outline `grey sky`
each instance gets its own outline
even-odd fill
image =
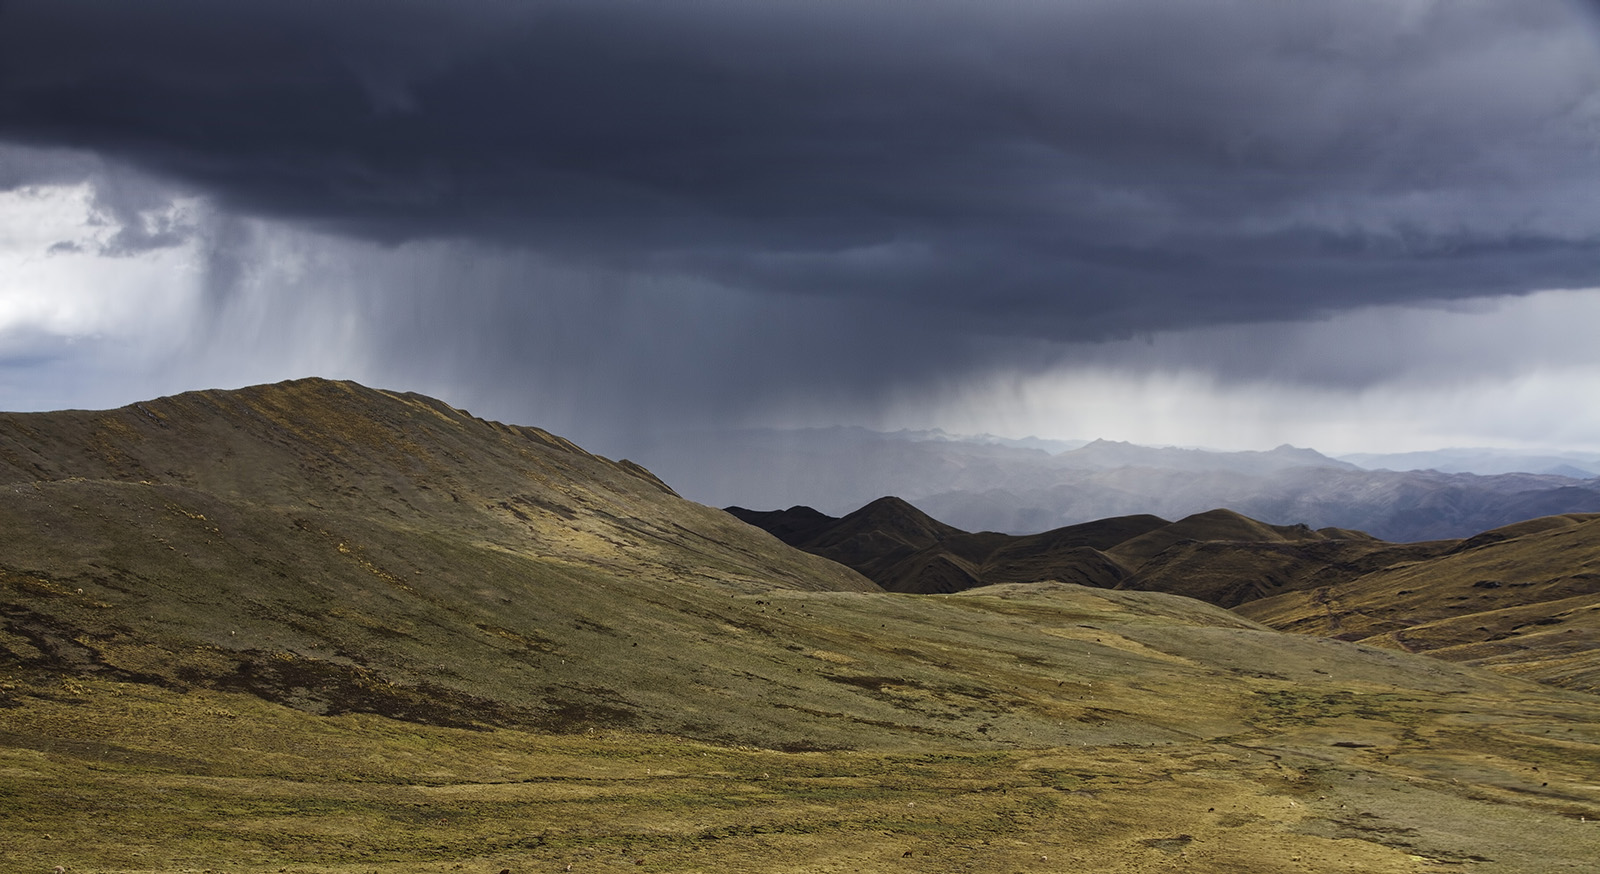
[[[997,379],[1073,368],[1183,370],[1235,387],[1262,381],[1354,392],[1479,361],[1429,332],[1426,306],[1600,283],[1600,61],[1593,8],[1575,0],[1023,2],[577,2],[309,0],[221,3],[204,0],[0,0],[0,190],[62,190],[85,183],[95,232],[51,243],[60,259],[186,264],[199,314],[138,358],[161,391],[317,368],[492,406],[491,412],[626,443],[660,425],[751,418],[864,418]],[[92,369],[20,316],[0,327],[13,385],[47,359]],[[1508,326],[1498,342],[1513,371],[1541,367],[1548,351]],[[99,324],[92,336],[158,336],[160,328]],[[1332,319],[1348,331],[1254,329]],[[1160,337],[1143,357],[1127,338]]]

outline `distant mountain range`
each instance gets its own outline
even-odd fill
[[[1600,511],[1600,479],[1583,475],[1598,464],[1579,457],[1511,456],[1482,450],[1334,459],[1313,450],[1284,446],[1268,451],[1227,452],[1149,447],[1101,439],[1064,450],[989,437],[962,438],[935,431],[883,433],[857,427],[793,430],[751,430],[713,434],[656,446],[640,460],[691,499],[714,505],[775,508],[803,505],[840,516],[885,494],[899,495],[963,530],[1025,534],[1111,517],[1146,514],[1175,519],[1223,506],[1271,524],[1356,529],[1396,542],[1463,537],[1535,516]],[[1364,467],[1403,459],[1444,464],[1449,456],[1462,464],[1495,462],[1505,468],[1520,460],[1545,471],[1481,474],[1439,469],[1382,470]]]
[[[1353,454],[1340,456],[1341,460],[1355,464],[1365,469],[1402,471],[1417,470],[1434,470],[1447,473],[1473,473],[1483,475],[1514,473],[1538,473],[1586,479],[1600,476],[1600,456],[1579,453],[1535,454],[1505,450],[1464,448],[1389,454]]]

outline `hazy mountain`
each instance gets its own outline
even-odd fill
[[[1332,459],[1313,450],[1283,445],[1269,451],[1222,452],[1168,447],[1147,447],[1119,441],[1095,440],[1085,446],[1056,455],[1053,460],[1055,466],[1081,470],[1112,470],[1126,468],[1140,468],[1192,472],[1232,472],[1250,475],[1265,475],[1285,470],[1309,467],[1352,470],[1356,465]]]
[[[1292,468],[1265,476],[1124,468],[1066,478],[1063,483],[1010,490],[958,491],[931,495],[916,502],[929,512],[962,528],[993,527],[1006,531],[1032,530],[1103,511],[1120,516],[1142,511],[1172,518],[1223,505],[1272,524],[1303,524],[1317,529],[1330,527],[1365,531],[1382,539],[1399,542],[1457,538],[1536,516],[1600,511],[1600,483],[1543,475],[1517,474],[1487,475]]]
[[[1050,454],[1056,454],[1080,448],[1092,442],[1087,440],[1066,440],[1041,438],[1032,436],[1021,438],[1007,438],[991,434],[963,435],[950,433],[938,428],[925,430],[903,429],[891,432],[874,432],[864,429],[841,426],[837,428],[817,429],[823,431],[865,431],[870,434],[877,434],[889,439],[905,442],[942,442],[1000,446],[1019,449],[1043,451]]]
[[[1505,450],[1456,448],[1430,451],[1386,454],[1355,454],[1340,456],[1341,460],[1372,470],[1384,469],[1396,471],[1433,470],[1449,473],[1474,473],[1482,475],[1513,473],[1537,473],[1584,479],[1600,476],[1600,456],[1580,453],[1536,454]]]
[[[930,598],[886,593],[847,568],[796,550],[727,514],[680,499],[641,467],[601,458],[540,430],[486,422],[428,398],[313,380],[236,391],[188,393],[111,411],[0,415],[0,870],[421,872],[574,870],[903,871],[1081,869],[1232,871],[1405,871],[1450,863],[1487,871],[1582,870],[1600,853],[1600,792],[1593,783],[1595,699],[1420,656],[1272,630],[1210,605],[1173,595],[1030,582]],[[856,521],[911,546],[949,532],[888,502]],[[1137,520],[1057,534],[1055,546],[1099,550],[1151,523]],[[1010,562],[1046,561],[1022,549]]]
[[[1463,537],[1534,516],[1600,511],[1600,480],[1536,473],[1473,474],[1436,471],[1374,471],[1306,449],[1284,446],[1267,452],[1215,452],[1195,449],[1155,448],[1102,440],[1057,453],[929,432],[878,433],[856,427],[789,431],[757,430],[701,435],[651,449],[646,460],[651,468],[694,500],[722,506],[763,507],[809,506],[839,517],[885,494],[899,495],[941,520],[964,530],[1026,534],[1109,517],[1147,514],[1177,519],[1223,506],[1271,524],[1361,530],[1394,542]]]
[[[655,445],[640,455],[644,462],[667,481],[677,484],[689,499],[717,506],[771,507],[810,506],[832,516],[843,516],[881,496],[894,493],[913,499],[934,491],[956,488],[979,489],[1014,480],[1025,485],[1034,474],[1053,470],[1052,454],[1044,449],[962,439],[926,432],[881,433],[860,428],[839,427],[795,430],[750,430],[698,433]]]

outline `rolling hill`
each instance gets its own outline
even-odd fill
[[[1600,692],[1600,513],[1539,518],[1485,533],[1465,541],[1445,555],[1426,561],[1400,563],[1353,578],[1242,605],[1238,612],[1281,629],[1334,636],[1475,665],[1590,692]]]
[[[593,455],[542,430],[491,423],[430,399],[318,379],[174,396],[110,411],[0,415],[0,869],[144,873],[179,872],[712,871],[1184,870],[1205,871],[1585,871],[1600,851],[1600,719],[1592,697],[1423,656],[1272,629],[1211,605],[1166,593],[1015,582],[933,597],[887,593],[852,570],[796,549],[720,511],[683,500],[643,468]],[[1006,553],[1006,563],[1049,562],[1056,548],[1113,553],[1161,520],[1125,520]],[[905,549],[949,532],[916,519],[885,531]]]
[[[1352,531],[1269,525],[1223,508],[1207,511],[1173,522],[1149,515],[1109,518],[1030,535],[964,532],[938,521],[900,498],[882,498],[838,520],[805,506],[781,511],[753,511],[732,506],[728,512],[779,537],[790,545],[849,566],[894,593],[946,594],[986,585],[1050,580],[1105,588],[1162,591],[1192,597],[1225,607],[1281,592],[1345,580],[1394,563],[1439,555],[1456,546],[1456,541],[1392,544]]]
[[[764,513],[730,508],[731,513],[759,525],[772,525],[792,545],[853,567],[889,591],[930,594],[956,592],[999,583],[1062,581],[1109,589],[1164,592],[1207,601],[1284,631],[1313,634],[1433,655],[1586,692],[1600,691],[1600,514],[1572,514],[1528,520],[1465,539],[1392,544],[1352,531],[1269,525],[1228,510],[1211,510],[1172,523],[1153,517],[1119,517],[1028,536],[963,532],[940,523],[900,499],[885,498],[839,520],[802,507]]]

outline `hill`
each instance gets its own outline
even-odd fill
[[[883,498],[839,520],[807,507],[762,512],[728,507],[731,514],[773,533],[791,545],[852,567],[891,592],[931,594],[950,593],[992,584],[1058,581],[1097,587],[1171,592],[1227,607],[1283,591],[1346,580],[1398,561],[1437,555],[1454,546],[1454,541],[1418,544],[1389,544],[1361,533],[1332,529],[1313,531],[1304,526],[1273,526],[1221,508],[1171,522],[1151,515],[1118,517],[1021,536],[991,532],[969,533],[941,523],[899,498]]]
[[[807,507],[767,514],[739,511],[754,522],[780,525],[798,511],[805,529],[791,527],[789,543],[854,567],[888,591],[931,594],[958,592],[998,583],[1067,582],[1099,588],[1163,592],[1204,600],[1284,631],[1322,635],[1432,655],[1589,693],[1600,687],[1600,514],[1571,514],[1530,519],[1464,539],[1393,544],[1353,531],[1269,525],[1228,510],[1212,510],[1169,523],[1156,517],[1122,517],[1026,536],[963,532],[941,524],[902,500],[874,501],[874,512],[835,520]],[[856,550],[831,555],[817,544],[838,540],[836,528],[853,532]],[[867,520],[894,530],[917,530],[922,536],[914,544],[874,533]]]
[[[1137,570],[1118,584],[1122,588],[1168,592],[1192,597],[1230,609],[1284,592],[1332,586],[1399,563],[1418,563],[1450,552],[1460,541],[1435,541],[1410,544],[1392,544],[1368,538],[1330,535],[1324,539],[1280,539],[1257,541],[1193,540],[1177,542],[1141,563]]]
[[[1128,567],[1103,551],[1171,523],[1150,515],[1102,520],[1028,536],[1013,536],[992,532],[970,533],[939,522],[902,499],[885,496],[842,518],[830,517],[806,506],[782,511],[754,511],[737,507],[726,508],[730,514],[772,533],[790,545],[851,567],[893,593],[945,594],[997,583],[1049,580],[1110,588],[1128,576]]]
[[[315,380],[238,391],[186,394],[107,412],[0,417],[0,525],[12,533],[0,562],[0,580],[15,599],[5,622],[13,640],[37,662],[102,665],[108,675],[148,677],[165,683],[245,689],[324,712],[433,710],[444,723],[556,724],[588,709],[643,725],[680,723],[684,693],[671,678],[677,640],[627,631],[652,628],[659,601],[695,600],[711,625],[717,600],[777,589],[874,590],[873,584],[835,564],[797,553],[716,511],[683,501],[641,468],[600,458],[542,431],[486,423],[429,399]],[[639,678],[640,699],[625,706],[567,651],[578,649],[619,659],[617,640],[640,644],[627,658]],[[367,683],[374,676],[418,677],[417,688]],[[676,596],[670,584],[687,579],[710,583]],[[551,632],[552,622],[573,628],[574,636]]]
[[[1000,585],[935,597],[887,594],[850,570],[794,549],[724,513],[685,501],[637,465],[600,458],[546,432],[483,421],[429,398],[315,380],[164,398],[117,410],[0,416],[0,830],[0,869],[123,872],[452,872],[463,870],[947,871],[951,868],[1244,871],[1422,871],[1442,864],[1486,871],[1585,870],[1600,849],[1599,726],[1592,698],[1406,653],[1275,631],[1187,597],[1056,584]],[[1060,546],[1103,551],[1155,519],[1057,535]],[[899,528],[908,545],[937,526]]]
[[[1427,560],[1398,563],[1357,577],[1244,604],[1238,612],[1281,629],[1326,635],[1430,655],[1591,692],[1600,692],[1600,514],[1538,518],[1472,537],[1444,555]]]
[[[1155,517],[1123,517],[1026,536],[965,532],[943,525],[900,499],[880,499],[861,512],[836,521],[806,507],[770,513],[738,512],[746,518],[787,530],[791,544],[849,565],[891,592],[944,594],[1001,583],[1068,582],[1097,588],[1165,592],[1229,608],[1279,630],[1323,635],[1435,655],[1586,692],[1600,691],[1600,542],[1600,513],[1543,517],[1486,532],[1466,540],[1392,544],[1355,532],[1268,525],[1228,510],[1213,510],[1170,523]],[[851,549],[829,551],[844,539]]]

